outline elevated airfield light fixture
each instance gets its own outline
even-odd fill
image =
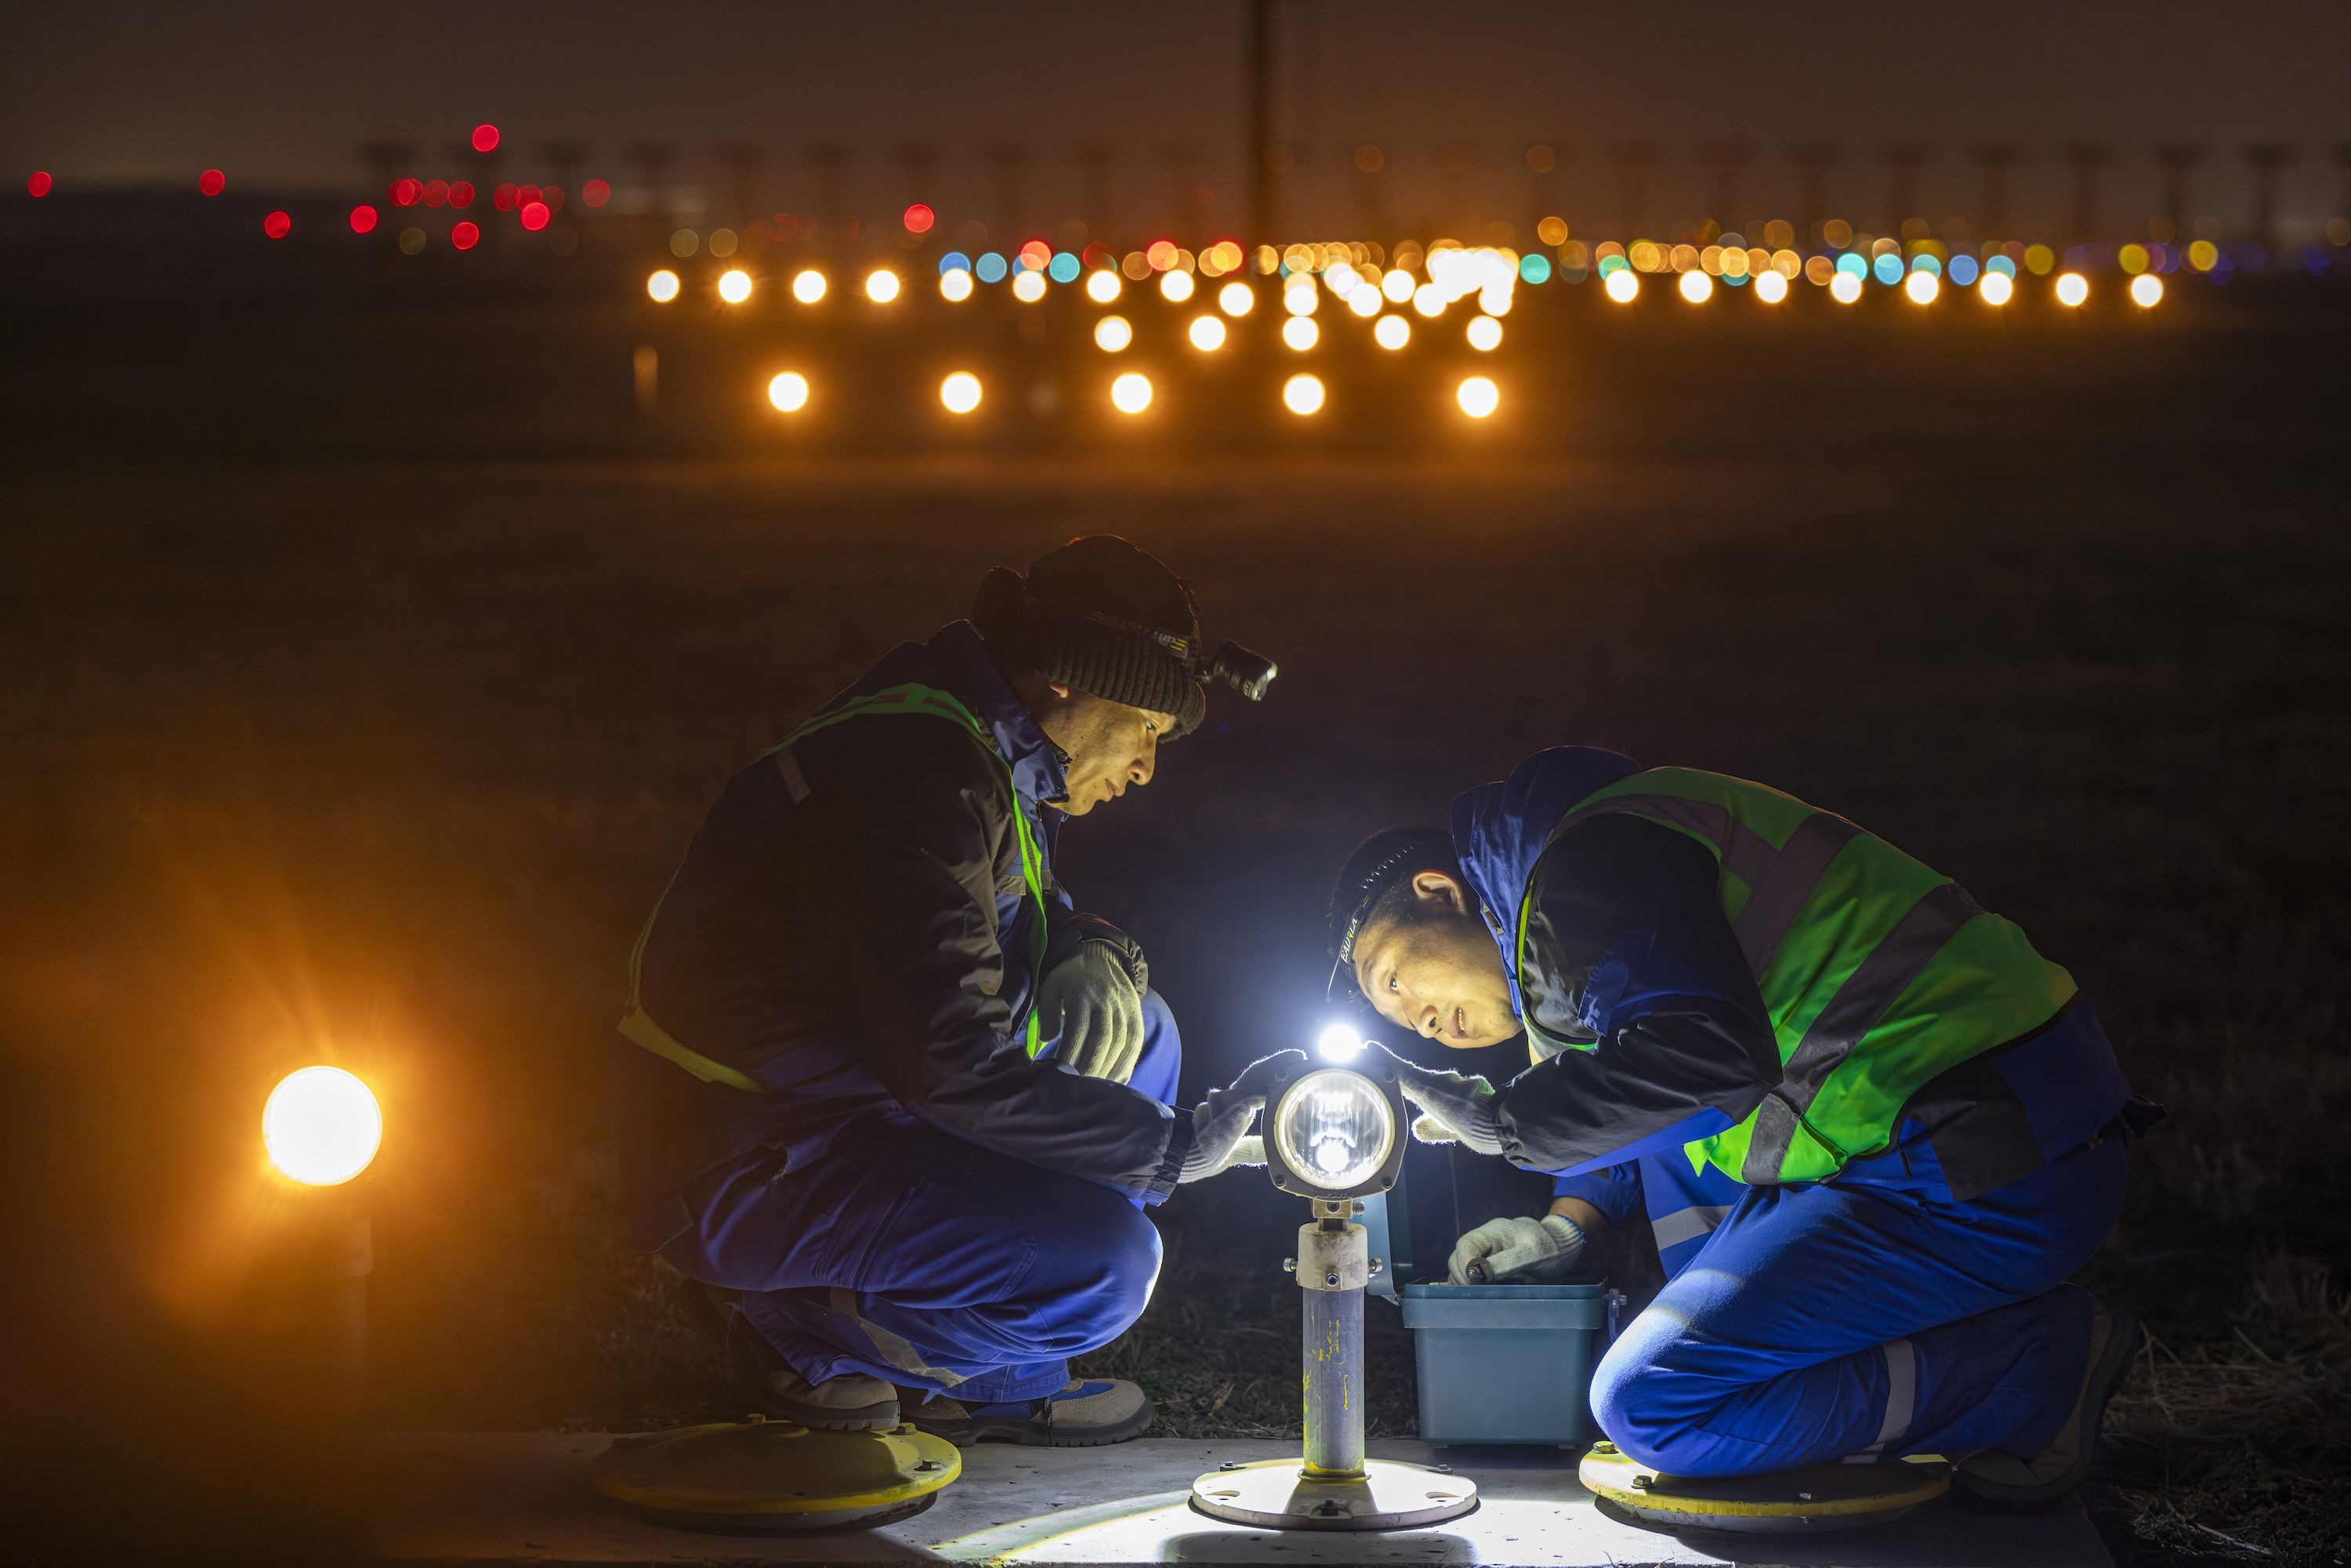
[[[1217,308],[1228,317],[1238,318],[1249,314],[1255,303],[1255,292],[1247,282],[1233,280],[1220,287],[1217,297]]]
[[[1188,326],[1187,336],[1192,347],[1201,352],[1212,352],[1221,349],[1227,341],[1228,330],[1222,319],[1213,314],[1204,313],[1194,318]]]
[[[1499,390],[1492,380],[1480,374],[1463,379],[1457,390],[1457,402],[1463,413],[1472,419],[1482,420],[1491,415],[1499,407]]]
[[[797,301],[804,305],[814,305],[824,298],[828,285],[826,277],[821,271],[814,268],[805,268],[795,275],[790,285],[792,295]]]
[[[1766,269],[1756,276],[1753,282],[1755,295],[1760,303],[1775,305],[1784,301],[1789,294],[1789,285],[1786,277],[1776,269]]]
[[[649,275],[646,283],[646,291],[650,298],[656,303],[665,304],[674,301],[680,293],[681,284],[678,275],[671,269],[660,268]]]
[[[1133,330],[1130,323],[1122,316],[1113,314],[1104,316],[1096,322],[1093,337],[1096,347],[1105,352],[1120,352],[1129,347],[1133,340]]]
[[[2129,285],[2129,294],[2134,303],[2143,309],[2152,309],[2163,298],[2165,287],[2161,277],[2153,271],[2139,273]]]
[[[1148,409],[1153,399],[1153,386],[1148,377],[1141,372],[1131,371],[1121,374],[1113,381],[1110,391],[1110,399],[1114,408],[1127,415],[1137,415]]]
[[[753,292],[753,282],[748,273],[739,268],[730,268],[722,274],[717,284],[717,292],[722,300],[730,305],[738,305],[747,301]]]
[[[357,1076],[339,1067],[319,1065],[303,1068],[282,1079],[266,1101],[262,1119],[263,1142],[269,1162],[282,1176],[307,1186],[331,1186],[345,1184],[367,1170],[380,1149],[383,1127],[381,1109],[371,1089]]]
[[[971,272],[966,268],[956,267],[941,274],[938,287],[943,298],[951,302],[959,303],[969,299],[975,290]]]
[[[947,375],[942,382],[939,393],[942,403],[949,413],[960,415],[968,413],[978,408],[983,397],[983,387],[978,378],[971,372],[959,371]]]
[[[1838,270],[1829,285],[1830,295],[1837,303],[1850,305],[1859,300],[1863,292],[1863,284],[1859,274],[1844,270]]]
[[[1704,271],[1695,269],[1681,274],[1677,287],[1682,298],[1687,301],[1695,305],[1707,303],[1714,292],[1713,278]]]
[[[887,268],[876,268],[869,273],[864,281],[864,290],[868,299],[876,304],[890,304],[897,299],[901,288],[901,280],[895,272]]]
[[[1640,287],[1638,276],[1630,266],[1621,266],[1609,272],[1604,284],[1604,290],[1612,303],[1629,304],[1637,297]]]
[[[2089,284],[2081,273],[2069,271],[2060,276],[2055,286],[2055,296],[2059,302],[2069,308],[2077,308],[2085,302],[2089,294]]]
[[[1985,271],[1977,285],[1977,294],[1987,306],[1999,307],[2006,305],[2013,296],[2013,281],[2008,274],[1999,271]]]
[[[1411,329],[1408,319],[1398,314],[1388,314],[1381,317],[1375,324],[1374,330],[1374,341],[1384,350],[1394,350],[1403,349],[1410,341]]]
[[[1319,340],[1320,332],[1317,324],[1310,316],[1293,315],[1284,322],[1281,331],[1282,341],[1292,350],[1302,352],[1311,350]]]
[[[1161,275],[1160,288],[1164,298],[1171,303],[1179,304],[1187,302],[1195,294],[1196,285],[1192,273],[1178,267],[1171,267]]]
[[[1196,1478],[1190,1499],[1195,1511],[1228,1522],[1277,1530],[1366,1531],[1417,1528],[1460,1517],[1479,1506],[1475,1482],[1444,1470],[1365,1457],[1364,1432],[1364,1295],[1374,1270],[1357,1198],[1387,1191],[1396,1182],[1406,1145],[1407,1113],[1392,1064],[1384,1056],[1364,1061],[1365,1041],[1342,1022],[1325,1030],[1316,1043],[1319,1060],[1290,1070],[1269,1086],[1264,1135],[1268,1173],[1277,1189],[1310,1200],[1312,1218],[1300,1229],[1297,1255],[1290,1265],[1303,1293],[1303,1456],[1230,1465]]]
[[[1018,271],[1013,280],[1012,292],[1016,299],[1023,303],[1034,303],[1043,298],[1048,290],[1048,279],[1043,271],[1024,267]]]
[[[1936,274],[1922,268],[1911,271],[1904,282],[1904,291],[1911,301],[1921,306],[1932,304],[1939,293],[1940,282]]]
[[[1123,287],[1119,273],[1114,267],[1100,267],[1092,270],[1088,277],[1084,287],[1088,298],[1097,303],[1108,304],[1117,299]]]
[[[781,413],[797,413],[806,406],[810,393],[810,383],[804,375],[796,371],[784,371],[774,376],[768,383],[768,397],[772,406]]]
[[[1309,373],[1301,373],[1289,378],[1283,388],[1283,402],[1290,413],[1300,415],[1312,415],[1322,411],[1325,399],[1325,388],[1320,378]]]

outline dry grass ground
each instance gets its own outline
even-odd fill
[[[331,1054],[382,1085],[392,1130],[372,1186],[377,1418],[434,1427],[643,1426],[730,1407],[718,1356],[666,1283],[619,1243],[600,1074],[629,936],[722,779],[889,644],[956,616],[982,570],[1091,528],[1126,531],[1196,578],[1212,625],[1281,660],[1275,697],[1183,744],[1149,790],[1068,836],[1067,880],[1142,937],[1185,1025],[1193,1088],[1306,1031],[1317,1009],[1320,903],[1329,870],[1353,838],[1570,739],[1764,779],[1850,814],[1960,878],[2074,971],[2168,1123],[2142,1145],[2130,1217],[2098,1270],[2141,1302],[2151,1327],[2099,1495],[2117,1552],[2282,1563],[2341,1562],[2351,1530],[2351,1186],[2340,1153],[2351,1088],[2343,1011],[2351,934],[2345,465],[2317,398],[2342,359],[2334,330],[2180,350],[2162,367],[2090,355],[2022,369],[1796,366],[1790,386],[1631,373],[1608,444],[1563,438],[1540,461],[1144,463],[419,462],[180,468],[22,465],[0,490],[0,1047],[9,1081],[11,1219],[41,1238],[34,1406],[231,1397],[262,1424],[297,1392],[246,1371],[245,1276],[286,1217],[250,1169],[255,1096],[282,1065]],[[1170,1260],[1152,1311],[1093,1366],[1143,1378],[1173,1433],[1295,1430],[1295,1291],[1274,1269],[1298,1217],[1249,1177],[1229,1177],[1160,1210]],[[1374,1308],[1374,1428],[1410,1428],[1410,1354],[1389,1312]]]

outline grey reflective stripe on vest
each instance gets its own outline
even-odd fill
[[[1918,900],[1862,961],[1814,1019],[1782,1069],[1782,1082],[1759,1108],[1741,1176],[1751,1185],[1776,1182],[1801,1117],[1838,1067],[1958,931],[1982,912],[1958,883],[1945,882]]]
[[[1719,1226],[1729,1211],[1729,1206],[1692,1206],[1653,1219],[1652,1226],[1656,1246],[1661,1251],[1686,1241],[1708,1235]]]
[[[1860,830],[1847,820],[1827,811],[1817,811],[1799,823],[1761,880],[1750,879],[1752,894],[1735,922],[1735,934],[1754,975],[1761,978],[1830,864]]]

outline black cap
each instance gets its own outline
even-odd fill
[[[1034,561],[1026,575],[1000,567],[987,574],[975,602],[972,618],[987,645],[998,657],[1113,702],[1176,716],[1173,739],[1196,728],[1205,716],[1206,688],[1195,674],[1201,644],[1197,609],[1189,584],[1155,558],[1116,535],[1095,535],[1074,539]]]
[[[1458,876],[1458,862],[1449,832],[1430,827],[1399,827],[1374,833],[1361,843],[1343,864],[1333,885],[1327,915],[1333,965],[1327,994],[1333,1000],[1355,1000],[1369,1005],[1354,980],[1353,959],[1355,943],[1370,913],[1390,888],[1423,870],[1442,870]]]

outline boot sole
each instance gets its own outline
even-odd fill
[[[1111,1426],[1078,1428],[1050,1428],[1014,1417],[977,1417],[955,1421],[925,1421],[918,1413],[912,1420],[919,1430],[939,1437],[960,1448],[983,1441],[1002,1441],[1032,1447],[1075,1448],[1107,1446],[1133,1439],[1148,1427],[1155,1415],[1147,1405],[1134,1416]]]
[[[767,1414],[795,1424],[816,1429],[850,1431],[860,1430],[884,1430],[902,1424],[898,1406],[872,1406],[847,1412],[822,1410],[767,1396],[758,1402]]]
[[[2105,1410],[2124,1381],[2138,1348],[2139,1326],[2136,1313],[2120,1302],[2106,1300],[2104,1303],[2112,1324],[2106,1345],[2087,1383],[2087,1405],[2084,1414],[2085,1435],[2078,1459],[2063,1476],[2029,1487],[2011,1487],[1972,1477],[1963,1466],[1954,1472],[1952,1489],[1955,1498],[1978,1511],[1994,1512],[2022,1512],[2042,1509],[2074,1494],[2088,1478],[2096,1456]]]

